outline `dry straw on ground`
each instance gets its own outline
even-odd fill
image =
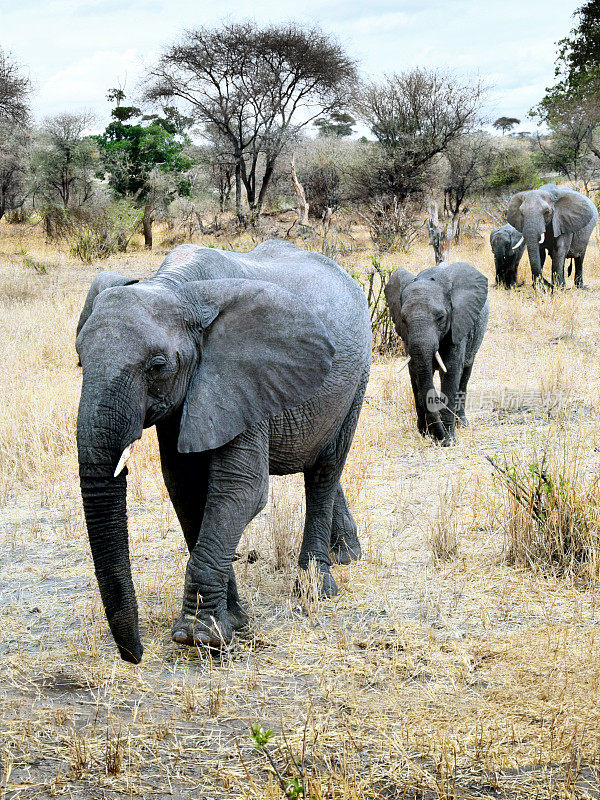
[[[600,743],[599,681],[600,594],[591,570],[584,583],[567,570],[530,569],[526,558],[507,558],[507,524],[520,537],[527,528],[509,516],[518,512],[485,456],[528,469],[547,441],[560,440],[565,451],[578,457],[574,495],[592,519],[597,510],[599,347],[600,287],[597,244],[590,247],[586,275],[589,291],[537,296],[528,286],[511,293],[491,289],[491,322],[473,374],[471,422],[454,448],[442,449],[416,435],[407,372],[397,374],[394,358],[377,355],[361,421],[343,480],[359,526],[365,558],[358,564],[334,569],[341,593],[333,602],[316,600],[307,581],[304,608],[291,593],[302,511],[302,482],[299,476],[274,480],[269,508],[246,530],[235,567],[253,618],[253,635],[238,639],[221,660],[173,644],[168,633],[180,601],[186,557],[184,544],[161,480],[155,434],[146,432],[131,467],[129,501],[132,559],[146,651],[141,667],[119,661],[106,625],[93,574],[78,491],[74,436],[80,377],[73,348],[73,333],[85,289],[97,268],[108,267],[144,277],[159,265],[162,255],[133,252],[87,268],[14,226],[0,227],[0,503],[0,798],[278,798],[287,795],[321,798],[598,798]],[[492,262],[485,240],[463,241],[453,254],[492,274]],[[352,250],[365,232],[357,230],[337,260],[354,272],[370,265],[369,252]],[[407,255],[386,255],[384,261],[415,271],[432,259],[428,248],[419,244]],[[262,749],[249,735],[253,724],[276,733]],[[243,250],[252,243],[244,236],[236,245]]]

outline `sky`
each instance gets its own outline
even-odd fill
[[[32,107],[36,120],[62,112],[93,111],[99,129],[108,121],[110,108],[105,96],[109,89],[125,82],[128,94],[134,97],[137,83],[147,66],[186,29],[252,18],[259,23],[296,21],[319,25],[324,31],[333,33],[357,62],[364,78],[376,78],[416,66],[450,68],[465,79],[479,77],[490,87],[484,112],[490,121],[500,116],[515,116],[523,121],[517,130],[532,130],[534,125],[526,116],[553,81],[556,42],[574,26],[572,15],[582,0],[505,0],[501,3],[479,0],[313,0],[286,3],[281,0],[255,0],[254,4],[233,0],[89,0],[0,0],[0,48],[9,52],[29,71],[34,87]]]

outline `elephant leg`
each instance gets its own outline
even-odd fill
[[[208,472],[210,457],[204,453],[180,454],[177,449],[180,414],[156,425],[162,472],[165,484],[182,529],[189,552],[193,551],[202,524],[207,494]]]
[[[339,482],[355,431],[368,379],[368,372],[363,377],[355,395],[353,402],[336,438],[321,454],[316,464],[304,473],[306,498],[306,517],[302,543],[299,559],[299,566],[304,569],[308,568],[310,561],[314,561],[322,579],[322,591],[325,596],[333,596],[338,593],[337,586],[329,568],[331,563],[330,552],[333,538],[334,510],[337,501],[337,510],[343,513],[336,519],[335,540],[338,550],[360,550],[354,522],[349,511]],[[348,538],[342,538],[338,523],[343,519]]]
[[[233,624],[239,622],[239,599],[232,571],[232,563],[236,548],[245,528],[267,503],[269,476],[268,447],[269,437],[267,420],[253,426],[226,445],[211,453],[205,509],[198,537],[187,564],[182,612],[172,629],[173,640],[182,644],[220,647],[232,640]]]
[[[355,560],[360,559],[362,553],[357,533],[357,525],[348,506],[341,484],[338,482],[337,490],[334,501],[331,534],[330,554],[332,563],[343,564],[348,564]]]
[[[468,421],[466,417],[466,399],[468,382],[472,371],[472,365],[468,365],[464,367],[459,383],[458,391],[455,400],[456,425],[465,427],[468,426]]]
[[[441,375],[441,391],[445,398],[445,407],[441,408],[440,415],[441,419],[447,432],[448,439],[452,442],[455,438],[455,425],[457,416],[456,409],[457,396],[459,389],[459,385],[463,372],[463,358],[455,356],[447,361],[447,372]]]
[[[179,416],[156,425],[163,477],[172,503],[183,531],[188,549],[191,554],[196,544],[203,519],[207,495],[210,456],[206,454],[180,454],[177,449],[177,442],[179,431]],[[242,605],[238,594],[234,570],[231,565],[227,588],[227,608],[229,619],[234,630],[239,630],[248,627],[248,616]]]
[[[576,288],[583,288],[583,263],[585,254],[585,250],[580,256],[575,257],[575,267],[574,284]]]
[[[563,243],[559,241],[552,255],[552,270],[553,284],[561,288],[565,288],[564,265],[566,254],[566,249]]]

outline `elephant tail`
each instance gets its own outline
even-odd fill
[[[572,272],[573,267],[573,263],[574,259],[571,257],[569,265],[567,271],[567,276],[570,277]]]

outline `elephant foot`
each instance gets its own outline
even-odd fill
[[[213,649],[221,649],[225,647],[231,642],[233,635],[233,627],[228,614],[222,613],[218,610],[199,609],[195,615],[183,612],[173,626],[172,631],[172,638],[174,642],[191,646],[201,646]]]
[[[233,630],[237,632],[244,633],[250,631],[250,617],[242,605],[236,601],[236,602],[228,605],[227,612],[229,621]]]
[[[343,541],[331,547],[330,554],[332,563],[342,565],[347,565],[362,558],[362,550],[357,536],[355,542]]]
[[[469,427],[469,423],[466,417],[467,416],[463,416],[459,415],[456,420],[455,424],[460,427]]]
[[[338,586],[330,571],[328,566],[322,562],[314,562],[316,568],[317,588],[318,598],[322,599],[334,597],[338,594]],[[295,592],[298,596],[302,596],[306,591],[306,582],[299,577],[295,581]],[[303,573],[308,577],[309,572],[309,568],[305,567],[301,567]]]
[[[347,512],[338,516],[334,515],[334,520],[332,526],[332,533],[330,549],[330,556],[332,563],[346,565],[361,558],[362,552],[357,533],[357,527],[355,521],[348,510]]]

